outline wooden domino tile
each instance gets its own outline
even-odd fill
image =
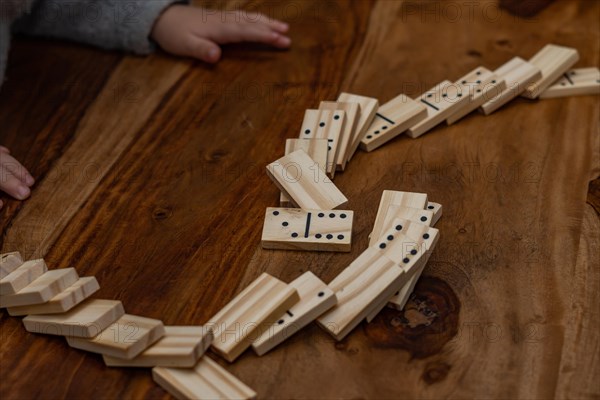
[[[600,69],[593,67],[595,68],[585,68],[575,69],[568,71],[557,81],[540,94],[539,98],[551,98],[571,96],[587,95],[600,94]]]
[[[271,326],[289,309],[300,300],[297,290],[268,274],[264,273],[232,300],[208,322],[207,326],[213,330],[215,338],[211,346],[213,350],[231,363],[240,355],[262,334],[264,330]]]
[[[306,110],[299,137],[301,139],[311,139],[315,138],[328,140],[328,153],[326,169],[327,174],[333,178],[336,170],[336,165],[340,144],[343,140],[342,136],[345,132],[346,114],[344,110],[319,110],[309,109]]]
[[[391,260],[383,255],[381,250],[374,247],[369,247],[331,282],[329,286],[336,294],[339,303],[317,319],[317,324],[337,340],[341,340],[352,330],[368,315],[373,305],[390,298],[395,292],[395,287],[404,283],[404,272]]]
[[[458,86],[463,93],[469,93],[469,101],[461,108],[452,113],[446,120],[447,124],[449,125],[454,123],[473,111],[477,109],[487,101],[502,93],[503,90],[506,89],[506,82],[497,76],[492,71],[480,66],[459,79],[454,84]]]
[[[348,102],[322,101],[319,106],[319,110],[326,110],[335,111],[340,110],[345,112],[345,120],[343,133],[340,136],[335,162],[336,170],[341,171],[345,170],[348,150],[355,133],[360,117],[360,106],[358,103]]]
[[[180,400],[249,399],[256,399],[256,393],[242,382],[214,361],[205,355],[199,361],[194,368],[176,368],[156,367],[152,369],[153,380],[171,395]]]
[[[545,46],[529,60],[529,63],[535,66],[541,71],[541,77],[530,84],[523,93],[522,96],[531,99],[535,99],[574,65],[579,59],[579,55],[577,49],[551,44]]]
[[[433,226],[438,222],[442,215],[442,205],[438,203],[432,202],[428,202],[426,208],[428,210],[433,212],[433,218],[431,224],[431,226]]]
[[[354,211],[335,210],[337,211],[309,210],[290,208],[273,208],[269,207],[266,211],[262,235],[262,247],[266,249],[299,250],[324,251],[337,251],[346,252],[351,250],[352,230]]]
[[[303,150],[298,150],[287,155],[272,163],[267,166],[267,171],[268,175],[278,187],[282,191],[290,198],[295,206],[306,209],[313,209],[328,210],[336,208],[346,204],[348,200],[325,174]]]
[[[432,251],[431,248],[424,256],[420,265],[416,268],[415,272],[404,287],[403,287],[388,301],[388,306],[400,310],[402,310],[410,297],[429,259]],[[370,322],[374,316],[370,316],[366,319]]]
[[[15,294],[27,286],[47,271],[47,267],[43,259],[37,259],[24,262],[24,263],[0,280],[0,296],[3,296]]]
[[[420,96],[417,100],[426,106],[427,116],[408,129],[405,133],[412,138],[417,138],[430,130],[448,118],[450,115],[466,106],[469,102],[469,93],[461,91],[460,87],[449,81],[445,80]]]
[[[45,273],[14,295],[0,296],[0,308],[34,305],[45,303],[66,289],[77,281],[79,277],[74,268],[63,268],[49,271]]]
[[[0,279],[4,278],[24,263],[19,252],[12,252],[10,253],[5,253],[0,255]]]
[[[489,115],[501,107],[521,94],[531,83],[541,79],[541,71],[535,66],[518,57],[515,57],[494,71],[494,73],[499,79],[503,79],[506,84],[506,88],[497,96],[483,104],[480,109],[485,115]]]
[[[384,190],[382,194],[372,232],[383,232],[384,230],[383,226],[385,217],[388,213],[389,208],[392,206],[401,206],[415,209],[424,210],[428,202],[427,198],[427,194],[423,193],[407,192],[400,191]],[[371,234],[371,237],[375,236],[374,240],[378,239],[377,235]]]
[[[425,258],[423,263],[417,270],[412,278],[410,278],[406,285],[392,298],[388,304],[388,306],[402,310],[411,295],[422,272],[429,258],[430,253],[428,253]],[[431,211],[433,215],[430,225],[433,226],[438,222],[442,215],[442,205],[438,203],[428,202],[425,210]]]
[[[165,330],[162,321],[154,319],[132,315],[125,314],[98,335],[92,338],[67,337],[67,342],[71,347],[90,352],[106,355],[113,357],[127,359],[131,359],[135,357],[164,336]]]
[[[189,368],[194,367],[213,341],[213,334],[211,330],[202,326],[164,326],[164,336],[137,356],[129,360],[105,355],[103,357],[105,364],[110,367],[170,367]]]
[[[287,139],[285,147],[285,156],[293,152],[301,149],[305,151],[318,167],[325,170],[327,164],[328,148],[328,139]],[[291,201],[285,193],[281,192],[280,197],[280,207],[288,207],[292,205]]]
[[[100,289],[99,285],[95,277],[82,277],[66,289],[50,299],[48,302],[41,304],[13,307],[7,309],[10,316],[18,316],[38,314],[52,314],[63,313],[68,311],[86,299]]]
[[[341,340],[364,319],[371,315],[376,315],[387,303],[390,298],[407,283],[419,265],[423,252],[422,248],[426,247],[428,243],[436,240],[437,230],[427,227],[427,232],[422,236],[423,244],[408,237],[400,231],[412,229],[405,220],[395,219],[393,227],[386,231],[378,243],[368,248],[344,270],[328,285],[336,294],[338,301],[337,305],[317,319],[318,324],[337,340]]]
[[[359,104],[360,108],[360,117],[355,131],[346,155],[347,161],[350,161],[352,157],[358,148],[362,139],[363,139],[367,130],[374,120],[376,112],[379,107],[379,103],[377,99],[369,97],[342,92],[337,99],[338,102],[353,102]]]
[[[388,257],[396,260],[403,259],[396,264],[406,272],[406,283],[396,287],[396,292],[387,301],[383,300],[375,307],[371,311],[366,317],[367,322],[371,322],[386,304],[399,301],[398,296],[409,289],[412,281],[416,283],[436,244],[439,237],[439,230],[417,222],[397,218],[394,222],[395,227],[399,237],[395,239],[391,249],[388,252]],[[385,244],[386,238],[381,237],[380,242]]]
[[[24,326],[27,331],[35,333],[72,337],[93,338],[110,326],[124,314],[124,309],[121,301],[97,299],[89,299],[67,312],[62,314],[51,314],[29,315],[23,319]]]
[[[429,226],[433,224],[434,214],[432,211],[424,209],[414,208],[396,205],[393,204],[388,207],[386,212],[380,216],[378,213],[376,221],[373,231],[371,233],[369,240],[369,245],[373,245],[380,239],[382,232],[386,231],[391,227],[393,222],[396,218],[400,218],[421,223],[422,224]]]
[[[332,307],[338,302],[335,293],[323,282],[311,272],[306,272],[298,278],[290,283],[289,285],[297,290],[301,300],[280,316],[276,323],[262,334],[261,337],[252,344],[253,349],[260,357],[300,330]]]
[[[373,121],[367,130],[360,144],[360,148],[368,152],[372,151],[391,140],[427,117],[428,113],[426,107],[423,103],[414,100],[403,94],[402,93],[380,107],[379,108]]]

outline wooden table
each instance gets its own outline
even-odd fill
[[[214,67],[161,54],[140,58],[65,43],[22,38],[15,41],[0,101],[1,142],[31,169],[38,182],[31,199],[21,203],[2,197],[8,205],[0,211],[1,251],[20,250],[26,257],[43,256],[52,268],[75,267],[81,275],[96,275],[102,287],[97,297],[122,300],[128,312],[161,319],[167,324],[202,324],[264,270],[288,282],[310,269],[328,283],[365,248],[382,189],[428,192],[431,200],[444,204],[440,242],[405,313],[388,309],[338,343],[313,325],[261,359],[249,352],[226,368],[256,390],[261,398],[598,398],[600,394],[600,312],[600,180],[599,98],[593,96],[536,101],[515,100],[491,116],[473,115],[450,127],[442,126],[418,139],[399,138],[373,153],[359,153],[336,180],[356,214],[353,249],[347,254],[261,250],[260,237],[264,208],[277,205],[278,191],[265,174],[265,165],[282,155],[285,138],[296,137],[305,110],[345,90],[379,98],[383,103],[402,91],[413,97],[444,79],[453,80],[481,64],[493,69],[517,55],[527,59],[548,42],[576,47],[580,53],[579,67],[600,65],[599,1],[557,1],[532,19],[521,19],[499,10],[494,3],[378,2],[253,2],[254,8],[291,21],[294,44],[289,52],[275,52],[256,46],[229,47],[222,62]],[[0,311],[0,395],[3,399],[40,398],[164,398],[168,395],[152,382],[149,370],[107,369],[98,356],[69,348],[63,339],[26,333],[19,320]]]

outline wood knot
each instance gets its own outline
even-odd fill
[[[460,301],[448,284],[442,280],[434,277],[422,277],[416,286],[413,294],[402,311],[386,308],[369,324],[365,326],[366,335],[373,341],[375,346],[387,348],[402,348],[410,352],[413,358],[425,358],[441,351],[445,344],[458,333],[458,324],[460,308]]]
[[[158,221],[160,220],[164,220],[170,218],[172,215],[172,210],[169,208],[158,207],[153,211],[152,216],[153,219]]]
[[[227,152],[223,150],[218,150],[214,151],[208,155],[206,157],[207,162],[212,163],[216,163],[220,161],[221,159],[227,155]]]
[[[336,342],[335,345],[336,350],[340,350],[343,351],[347,349],[347,343],[345,342]]]
[[[447,376],[451,368],[451,366],[446,363],[442,362],[436,362],[432,363],[428,363],[425,368],[423,372],[422,377],[423,381],[429,385],[437,383],[445,379]]]

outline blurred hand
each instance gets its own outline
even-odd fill
[[[288,48],[291,44],[291,39],[285,35],[289,28],[286,23],[270,19],[262,14],[242,11],[215,11],[183,5],[174,5],[167,8],[158,19],[153,28],[151,36],[160,46],[164,50],[175,55],[193,57],[209,63],[217,63],[221,57],[221,44],[244,42],[255,42],[267,44],[277,48]]]
[[[31,175],[15,158],[10,155],[10,150],[3,146],[0,146],[0,190],[19,200],[23,200],[29,197],[31,193],[30,187],[36,182]],[[3,206],[3,202],[0,199],[0,210]]]

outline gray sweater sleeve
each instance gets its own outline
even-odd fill
[[[0,86],[1,88],[4,78],[10,43],[10,38],[11,26],[14,20],[25,13],[29,11],[34,0],[0,0]]]
[[[14,23],[13,31],[32,35],[66,39],[89,44],[107,49],[120,49],[129,51],[139,54],[149,54],[154,48],[149,36],[155,21],[168,6],[175,3],[187,3],[187,1],[175,0],[38,0],[34,5],[30,13],[25,15]]]

